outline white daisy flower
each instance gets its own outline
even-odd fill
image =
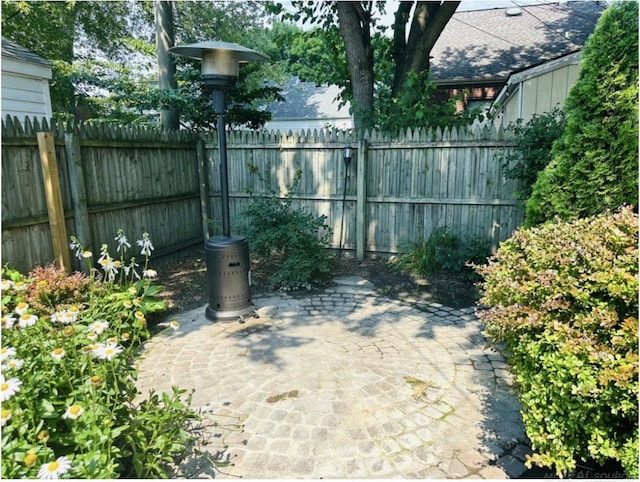
[[[55,312],[51,317],[51,321],[56,322],[63,324],[69,324],[75,322],[77,318],[78,312],[76,307],[76,311],[72,311],[71,309],[59,311]]]
[[[111,343],[111,342],[101,346],[97,351],[96,349],[96,355],[99,359],[103,359],[110,360],[122,352],[123,348],[116,343]]]
[[[27,290],[28,286],[24,281],[19,281],[14,283],[14,288],[16,292],[20,292],[25,291]]]
[[[10,315],[6,315],[1,317],[1,327],[4,329],[11,329],[13,326],[15,322],[15,318]]]
[[[0,361],[3,361],[8,358],[15,356],[17,352],[15,347],[2,347],[0,350]]]
[[[95,331],[91,331],[87,333],[87,339],[90,339],[88,340],[93,341],[97,339],[98,337],[97,333],[93,332]]]
[[[20,316],[26,313],[29,307],[28,303],[23,302],[19,302],[16,306],[14,310],[16,314]]]
[[[143,277],[148,279],[152,279],[157,277],[157,271],[152,269],[146,269],[148,270],[143,270]]]
[[[67,472],[71,467],[71,461],[65,456],[60,456],[56,461],[44,464],[40,468],[38,472],[38,479],[57,479],[63,474]]]
[[[109,323],[103,320],[97,320],[95,321],[89,325],[89,329],[99,335],[100,334],[104,332],[109,326]]]
[[[4,409],[2,409],[1,412],[0,421],[1,425],[0,426],[4,426],[9,419],[10,419],[12,414],[11,414],[10,410]]]
[[[5,381],[4,376],[0,375],[0,401],[5,402],[19,391],[22,383],[19,379],[15,378],[10,379]]]
[[[83,258],[91,258],[93,256],[91,251],[87,250],[86,250],[81,253],[81,254]]]
[[[12,288],[13,286],[13,282],[10,280],[2,279],[0,285],[0,290],[4,292]]]
[[[15,358],[11,358],[2,364],[2,368],[6,370],[17,370],[21,368],[24,364],[24,360]]]
[[[117,274],[117,265],[111,257],[107,256],[106,258],[99,261],[104,271],[108,281],[112,283],[115,279]]]
[[[50,354],[55,360],[60,361],[64,356],[66,352],[65,351],[63,348],[55,348]]]
[[[36,315],[26,313],[22,315],[21,315],[19,319],[18,320],[18,324],[22,329],[32,326],[37,322],[38,318]]]
[[[170,328],[171,328],[175,331],[179,329],[180,325],[178,321],[174,320],[172,320],[169,324]]]
[[[83,407],[77,404],[72,404],[74,405],[69,406],[63,415],[62,418],[75,420],[76,419],[81,416],[84,410]]]

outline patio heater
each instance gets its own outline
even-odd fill
[[[237,319],[241,320],[246,316],[255,312],[250,293],[251,278],[248,241],[244,236],[230,235],[227,158],[226,131],[225,117],[227,109],[227,92],[236,85],[239,73],[239,64],[254,61],[269,60],[267,55],[236,44],[219,41],[206,41],[187,45],[177,46],[170,49],[173,54],[201,60],[201,77],[205,86],[210,93],[213,109],[217,116],[218,149],[220,161],[221,206],[222,215],[222,236],[211,236],[205,243],[208,290],[208,306],[205,313],[207,318],[213,321],[229,321]]]

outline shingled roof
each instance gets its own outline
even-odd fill
[[[585,1],[572,1],[517,7],[455,12],[432,50],[431,71],[434,81],[441,83],[475,80],[505,80],[512,73],[581,49],[606,6],[605,2]]]
[[[328,86],[317,86],[312,82],[302,82],[296,77],[291,77],[282,88],[282,94],[287,102],[274,102],[269,104],[267,108],[272,114],[273,118],[328,118],[349,117],[348,110],[348,106],[339,107],[339,102],[336,100],[340,92],[340,88],[334,85]]]
[[[1,52],[2,56],[16,60],[34,63],[50,67],[51,63],[23,47],[6,38],[2,37],[1,40]]]

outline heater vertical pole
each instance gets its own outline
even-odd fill
[[[226,89],[213,89],[213,105],[215,113],[217,113],[217,125],[218,143],[220,163],[221,206],[222,210],[222,221],[223,237],[230,237],[229,205],[228,182],[227,152],[226,133],[225,119],[226,103]]]

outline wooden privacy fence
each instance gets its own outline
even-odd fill
[[[285,196],[298,170],[302,173],[300,185],[293,195],[295,207],[301,207],[317,215],[325,215],[332,230],[331,247],[353,250],[360,259],[367,253],[393,253],[403,249],[404,243],[424,240],[437,228],[444,228],[461,238],[484,237],[495,247],[521,223],[522,211],[514,198],[515,182],[505,180],[495,153],[508,144],[502,132],[479,128],[473,131],[466,129],[410,131],[393,138],[374,132],[351,133],[339,132],[262,133],[250,131],[229,132],[227,137],[230,216],[232,233],[242,233],[242,211],[251,201],[251,196]],[[142,128],[81,125],[27,121],[23,127],[15,118],[2,121],[2,261],[23,272],[54,259],[36,132],[51,131],[55,147],[66,230],[96,251],[105,242],[115,256],[115,234],[121,227],[132,242],[148,231],[158,254],[168,253],[202,243],[208,235],[221,233],[220,175],[216,133],[166,132]],[[343,158],[345,146],[352,149],[353,161],[347,166]]]

